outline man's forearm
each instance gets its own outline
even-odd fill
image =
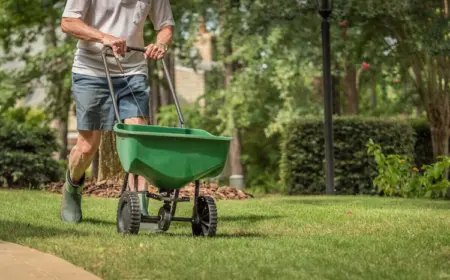
[[[115,56],[123,55],[126,51],[126,42],[125,40],[102,32],[94,28],[89,26],[80,19],[70,18],[62,18],[61,25],[62,31],[68,34],[81,40],[102,43],[103,45],[107,45],[111,47]]]
[[[170,46],[169,45],[172,39],[173,27],[174,26],[169,25],[167,26],[165,26],[158,32],[157,37],[157,44],[161,44],[166,46]]]
[[[102,43],[105,34],[102,32],[85,24],[82,20],[73,18],[63,18],[61,22],[61,27],[63,32],[81,40],[97,42]]]

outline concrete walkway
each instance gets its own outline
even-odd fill
[[[50,279],[54,280],[58,279],[71,280],[79,279],[88,280],[97,280],[101,279],[87,272],[81,268],[75,266],[61,259],[49,254],[43,253],[33,249],[15,244],[6,242],[0,241],[0,280],[27,280],[39,279],[44,280]]]

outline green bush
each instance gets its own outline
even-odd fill
[[[62,168],[60,164],[52,158],[52,153],[58,150],[58,145],[55,137],[55,133],[46,125],[42,123],[42,115],[38,114],[34,111],[28,111],[24,113],[23,109],[17,109],[16,112],[10,111],[0,117],[0,186],[20,186],[24,187],[35,188],[48,182],[59,180],[62,174]]]
[[[385,152],[402,154],[413,157],[415,140],[413,128],[409,123],[398,120],[351,117],[341,117],[333,119],[334,137],[335,179],[336,192],[342,194],[367,194],[374,193],[373,180],[377,175],[374,160],[367,155],[366,143],[371,139],[383,146]],[[281,145],[281,151],[280,178],[290,194],[315,194],[324,193],[325,187],[324,124],[322,118],[306,118],[292,121],[286,128]]]

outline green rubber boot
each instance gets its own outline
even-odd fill
[[[80,180],[80,184],[76,185],[71,181],[69,171],[67,171],[66,176],[66,181],[62,189],[62,201],[60,213],[61,220],[65,222],[76,223],[81,222],[82,218],[81,202],[82,196],[83,185],[85,180],[85,174]]]
[[[148,216],[149,216],[148,209],[148,203],[149,199],[147,195],[148,193],[148,191],[143,191],[145,192],[138,192],[138,194],[140,205],[141,215]]]

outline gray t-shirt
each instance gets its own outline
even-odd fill
[[[67,0],[66,6],[62,16],[66,17],[82,19],[86,24],[103,32],[126,40],[128,46],[145,47],[143,36],[145,22],[148,16],[153,24],[155,30],[160,30],[163,26],[170,25],[174,25],[174,22],[169,0]],[[79,39],[72,69],[73,73],[83,74],[92,76],[105,77],[105,72],[101,55],[102,44],[80,40]],[[121,62],[125,75],[141,74],[148,75],[147,62],[143,56],[143,53],[131,51],[125,54],[124,58],[118,58]],[[108,57],[110,71],[112,76],[119,76],[121,73],[113,57]]]

